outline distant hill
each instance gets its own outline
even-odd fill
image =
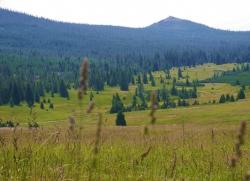
[[[5,52],[39,52],[43,54],[50,54],[66,56],[78,56],[87,55],[95,57],[107,58],[119,55],[132,54],[154,55],[157,51],[162,54],[168,49],[185,50],[192,50],[192,49],[204,51],[209,55],[214,54],[214,52],[227,52],[223,57],[228,54],[228,58],[234,58],[228,52],[237,52],[246,51],[250,50],[250,32],[236,32],[220,30],[186,20],[170,17],[153,24],[144,28],[131,28],[114,26],[94,25],[66,23],[53,21],[3,9],[0,9],[0,51]]]

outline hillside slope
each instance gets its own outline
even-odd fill
[[[131,28],[112,26],[77,24],[57,22],[20,13],[0,9],[0,51],[23,52],[30,52],[35,51],[48,54],[65,55],[86,55],[106,58],[112,56],[119,54],[129,54],[139,52],[143,54],[153,54],[156,52],[162,52],[169,48],[188,49],[192,48],[210,51],[218,50],[222,49],[225,50],[238,49],[239,47],[247,49],[250,45],[250,32],[233,32],[214,29],[201,24],[196,23],[186,20],[179,19],[174,17],[169,17],[165,19],[144,28]]]

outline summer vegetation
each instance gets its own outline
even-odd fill
[[[1,128],[0,137],[0,162],[2,166],[0,170],[0,180],[7,180],[11,178],[15,180],[153,180],[196,180],[200,178],[204,180],[250,180],[250,169],[248,155],[250,146],[247,121],[250,117],[249,107],[250,103],[249,95],[250,91],[248,84],[236,84],[216,83],[214,77],[224,76],[238,67],[243,67],[247,64],[230,64],[220,65],[208,64],[203,66],[174,68],[161,71],[145,72],[134,75],[127,86],[110,86],[105,82],[104,91],[91,86],[91,62],[85,58],[81,65],[79,77],[64,73],[55,75],[55,79],[51,81],[41,77],[31,81],[10,81],[9,98],[0,108],[1,119],[0,126],[6,128]],[[14,92],[20,92],[17,104]],[[223,69],[219,75],[217,69]],[[44,94],[36,93],[39,89]],[[9,78],[16,80],[14,76]],[[238,68],[237,72],[243,69]]]

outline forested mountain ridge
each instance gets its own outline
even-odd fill
[[[144,28],[130,28],[114,26],[79,24],[57,22],[3,9],[0,9],[0,50],[3,52],[7,51],[14,52],[38,52],[44,55],[49,54],[63,56],[78,56],[87,55],[91,57],[106,59],[114,59],[118,56],[137,55],[149,56],[154,57],[156,53],[163,56],[168,50],[181,51],[201,51],[207,55],[203,61],[214,59],[217,57],[224,57],[221,59],[240,60],[245,60],[249,58],[250,42],[250,32],[236,32],[214,29],[207,26],[189,21],[171,17],[158,22]]]

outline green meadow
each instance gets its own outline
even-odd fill
[[[128,91],[120,91],[118,87],[105,87],[104,91],[97,92],[90,89],[80,102],[77,98],[77,91],[73,89],[69,90],[69,99],[62,98],[57,95],[53,97],[48,94],[40,99],[48,103],[48,98],[54,105],[54,109],[49,109],[49,104],[45,103],[45,109],[40,109],[40,104],[35,104],[32,113],[24,102],[19,106],[11,107],[7,105],[0,107],[0,120],[12,120],[21,124],[15,128],[0,128],[0,180],[138,180],[226,180],[241,180],[245,179],[250,168],[250,144],[249,140],[250,136],[248,123],[250,119],[250,90],[248,85],[245,90],[246,99],[222,104],[218,104],[221,94],[228,94],[237,96],[241,86],[234,86],[227,81],[218,83],[206,83],[197,89],[199,105],[191,105],[187,107],[181,107],[166,109],[157,109],[155,113],[156,120],[155,124],[151,124],[150,110],[126,112],[124,113],[127,124],[126,128],[115,126],[116,114],[109,114],[113,95],[119,93],[124,105],[130,105],[136,86],[131,85]],[[206,80],[213,77],[215,73],[232,70],[237,64],[216,65],[212,64],[205,64],[190,68],[182,67],[184,77],[188,76],[190,80]],[[157,85],[153,87],[149,84],[144,85],[144,90],[155,90],[160,89],[164,86],[160,83],[160,78],[165,76],[163,71],[153,73]],[[91,113],[86,113],[90,98],[90,91],[94,96],[95,107]],[[27,124],[30,120],[34,120],[39,124],[39,128],[28,128]],[[245,132],[239,132],[243,120],[247,123]],[[177,77],[177,68],[172,68],[171,77]],[[243,137],[244,141],[238,148],[239,134]],[[76,122],[68,122],[69,116],[73,117]],[[235,165],[231,164],[236,154],[237,157]],[[171,87],[173,81],[168,81],[167,88]],[[185,82],[185,77],[177,82]],[[240,148],[240,156],[236,151]],[[193,102],[194,98],[188,101]],[[212,103],[215,99],[216,103]]]
[[[105,91],[98,92],[89,90],[87,94],[84,97],[83,101],[79,102],[77,98],[77,91],[73,89],[69,90],[69,99],[63,98],[56,94],[52,98],[49,93],[45,97],[41,97],[40,100],[41,101],[45,100],[45,110],[40,109],[40,105],[36,103],[32,111],[33,115],[30,115],[31,109],[25,104],[27,103],[22,103],[21,106],[16,106],[12,109],[9,105],[1,106],[0,109],[0,119],[6,120],[10,119],[25,125],[30,119],[35,117],[36,121],[42,125],[45,124],[55,123],[59,124],[67,120],[69,116],[74,116],[82,120],[86,119],[85,124],[95,124],[95,121],[92,122],[92,116],[86,116],[85,114],[89,101],[89,95],[91,91],[94,95],[95,107],[94,113],[102,112],[108,119],[112,119],[112,121],[107,120],[111,125],[115,124],[111,122],[115,119],[115,114],[108,114],[111,107],[112,95],[118,93],[122,100],[125,105],[129,105],[131,103],[133,94],[134,94],[136,87],[132,85],[129,87],[129,91],[120,91],[118,87],[105,87]],[[218,100],[222,94],[232,94],[236,95],[240,87],[233,86],[229,84],[223,83],[209,83],[202,87],[198,87],[198,96],[197,100],[204,104],[214,100]],[[235,65],[233,64],[216,65],[212,64],[206,64],[191,68],[183,68],[183,76],[189,75],[190,81],[195,80],[204,80],[212,77],[215,72],[222,71],[232,70]],[[156,81],[156,86],[152,87],[150,83],[143,86],[145,90],[155,90],[163,88],[161,83],[160,85],[160,76],[164,77],[164,72],[159,71],[153,73]],[[177,76],[177,69],[173,68],[171,71],[172,78]],[[128,113],[128,114],[145,115],[145,111],[137,111],[139,112]],[[54,109],[49,109],[48,99],[54,104]],[[170,110],[162,110],[163,112],[174,111],[179,111],[180,108]],[[172,85],[171,80],[168,80],[169,84],[166,85],[169,89]],[[136,124],[136,122],[131,122],[131,124]],[[184,79],[180,80],[180,82],[186,80]],[[223,107],[225,105],[218,105]],[[193,109],[192,107],[187,109]],[[127,121],[130,122],[129,118]]]

